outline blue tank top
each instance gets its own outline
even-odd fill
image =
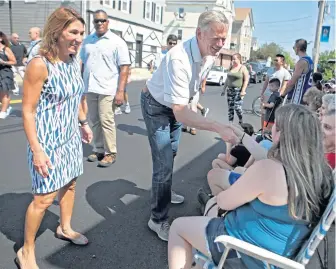
[[[227,214],[224,220],[226,230],[229,235],[273,252],[286,257],[290,257],[294,256],[308,236],[311,231],[306,222],[295,220],[289,216],[288,205],[280,206],[272,206],[261,202],[258,198],[246,204]],[[245,255],[241,255],[244,263],[249,269],[261,269],[267,268],[263,262]],[[272,268],[277,268],[273,266]]]
[[[295,86],[291,95],[292,103],[299,104],[303,104],[302,100],[303,96],[307,90],[308,88],[312,87],[312,77],[314,69],[314,64],[312,59],[308,56],[304,56],[299,60],[303,60],[307,61],[308,65],[308,69],[307,73],[301,75],[297,82],[296,82]]]

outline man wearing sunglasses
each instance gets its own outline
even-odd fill
[[[178,39],[176,35],[172,34],[168,36],[167,41],[167,45],[166,50],[163,50],[161,54],[160,52],[155,59],[154,70],[157,70],[162,61],[163,58],[167,52],[175,46],[177,45]]]
[[[228,30],[228,20],[222,12],[212,10],[202,13],[199,18],[195,36],[177,45],[167,53],[159,67],[148,81],[141,94],[141,105],[143,117],[146,125],[153,163],[151,209],[151,216],[147,226],[162,240],[168,241],[170,225],[168,219],[169,203],[182,203],[185,199],[171,190],[174,161],[176,155],[181,134],[182,124],[195,128],[219,133],[223,140],[230,142],[233,133],[229,126],[201,116],[188,108],[190,99],[198,95],[202,84],[214,63],[215,57],[224,45]],[[231,141],[234,145],[238,141]]]
[[[95,32],[90,35],[84,40],[81,51],[81,56],[83,71],[83,77],[86,89],[86,95],[90,119],[92,123],[93,139],[94,148],[92,154],[88,157],[88,161],[93,162],[98,161],[98,167],[108,167],[113,164],[116,160],[117,149],[116,144],[116,132],[114,116],[116,108],[123,104],[124,100],[124,90],[126,85],[129,72],[130,62],[129,52],[126,42],[121,38],[110,31],[108,17],[105,11],[99,10],[94,13],[94,21]]]

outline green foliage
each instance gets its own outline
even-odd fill
[[[320,52],[319,61],[319,71],[323,73],[323,79],[326,80],[330,80],[330,79],[335,77],[335,64],[331,63],[328,63],[328,60],[332,59],[336,59],[336,51],[334,50],[332,51],[325,51],[321,53]]]
[[[267,60],[268,57],[271,57],[273,60],[275,57],[275,55],[280,53],[284,55],[288,64],[290,64],[291,68],[295,67],[294,66],[294,61],[291,57],[289,52],[285,51],[284,48],[277,44],[273,42],[269,44],[264,44],[260,46],[260,48],[256,51],[252,51],[250,57],[252,61],[261,60]]]

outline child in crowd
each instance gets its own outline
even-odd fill
[[[322,98],[324,94],[323,92],[314,86],[314,87],[309,88],[303,97],[303,101],[312,111],[317,112],[317,111],[322,105]]]
[[[220,168],[224,169],[233,170],[235,166],[239,166],[243,167],[249,159],[251,154],[250,153],[242,144],[239,144],[231,148],[231,144],[227,143],[226,154],[221,153],[218,156],[212,163],[212,167],[215,168]],[[244,131],[244,132],[250,136],[254,135],[254,130],[252,125],[247,123],[240,124]]]
[[[267,103],[263,103],[262,105],[265,110],[265,118],[263,128],[263,132],[267,131],[271,131],[274,123],[274,113],[276,109],[279,105],[280,104],[278,100],[279,100],[280,92],[279,93],[280,84],[281,84],[279,79],[278,78],[274,78],[269,81],[269,88],[272,93]]]

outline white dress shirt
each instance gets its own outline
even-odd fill
[[[147,88],[155,100],[163,105],[170,107],[174,104],[188,105],[190,98],[198,94],[201,87],[202,82],[207,76],[215,61],[215,57],[210,56],[203,59],[201,55],[196,37],[194,37],[186,41],[177,45],[166,54],[157,70],[153,74],[153,75],[147,82]]]

